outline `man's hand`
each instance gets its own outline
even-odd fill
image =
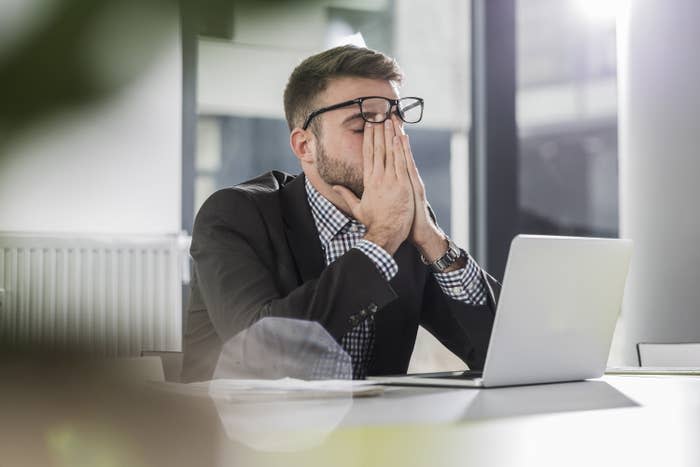
[[[363,170],[364,192],[360,200],[347,188],[336,184],[332,189],[341,195],[351,210],[353,216],[368,228],[365,238],[380,246],[392,256],[407,237],[414,223],[414,197],[406,158],[399,137],[396,132],[396,123],[389,119],[383,124],[365,124],[363,144]]]
[[[417,169],[409,142],[409,137],[405,133],[402,126],[396,117],[392,117],[396,132],[399,136],[403,153],[406,159],[407,168],[412,185],[415,209],[414,219],[408,238],[413,243],[428,262],[433,262],[445,254],[448,248],[447,238],[433,220],[429,213],[425,187]],[[465,261],[459,260],[445,271],[451,271],[465,266]]]

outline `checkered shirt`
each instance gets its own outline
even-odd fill
[[[379,246],[363,238],[367,231],[366,227],[354,219],[347,217],[312,186],[306,178],[306,189],[307,197],[325,256],[326,264],[329,265],[352,248],[360,250],[370,258],[382,276],[389,282],[398,272],[398,265],[392,256]],[[486,289],[480,276],[478,265],[467,255],[468,261],[465,268],[446,273],[432,273],[445,294],[454,299],[470,304],[483,305],[486,301]],[[364,379],[373,354],[374,344],[374,317],[370,316],[345,335],[341,340],[341,345],[351,358],[353,379]]]

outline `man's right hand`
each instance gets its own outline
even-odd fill
[[[414,198],[406,160],[399,138],[396,134],[393,122],[389,119],[383,124],[365,124],[363,144],[363,172],[364,192],[360,200],[348,188],[338,185],[332,187],[334,191],[341,195],[349,207],[355,219],[367,227],[367,232],[364,238],[384,248],[392,256],[407,237],[413,224],[414,210]]]

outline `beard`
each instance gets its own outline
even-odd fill
[[[318,144],[318,148],[317,168],[319,175],[324,182],[330,185],[340,185],[349,189],[359,198],[361,198],[364,190],[363,177],[361,171],[344,161],[337,160],[329,157],[322,144]]]

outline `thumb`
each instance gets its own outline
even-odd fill
[[[360,199],[349,189],[343,186],[335,185],[331,187],[333,191],[340,195],[354,214],[360,203]]]

